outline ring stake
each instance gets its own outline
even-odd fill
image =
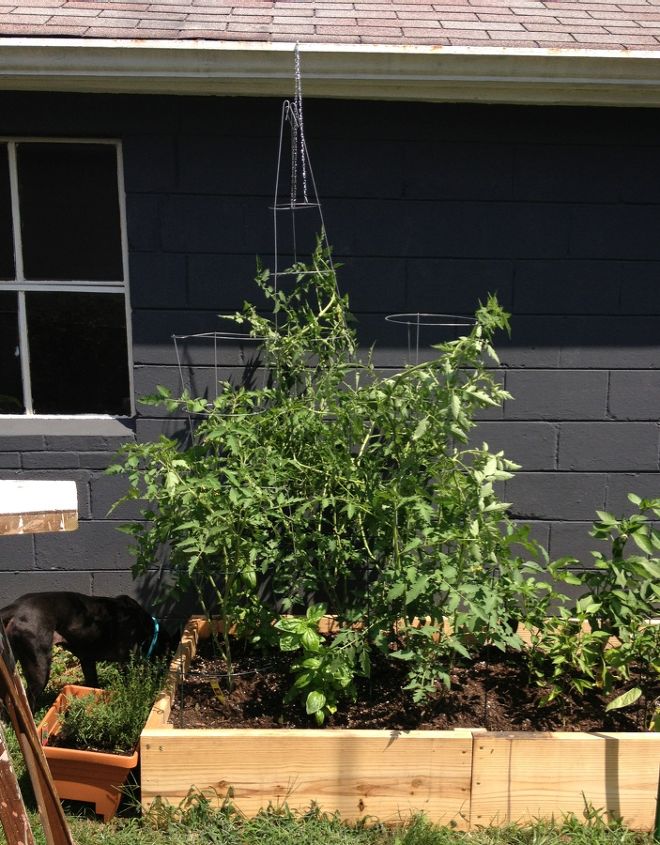
[[[409,312],[386,315],[385,320],[391,323],[405,326],[407,331],[408,363],[419,364],[419,350],[423,332],[429,329],[450,328],[462,328],[471,329],[476,323],[476,318],[470,316],[450,314],[422,312]]]

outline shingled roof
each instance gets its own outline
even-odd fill
[[[0,0],[0,36],[63,37],[90,39],[195,40],[364,44],[369,45],[429,45],[437,47],[495,47],[654,51],[660,49],[660,0],[455,0],[272,0],[48,0]]]
[[[136,93],[280,96],[290,94],[293,47],[301,45],[305,95],[344,98],[634,106],[660,106],[660,0],[0,0],[0,89]]]

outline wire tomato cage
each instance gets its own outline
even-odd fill
[[[212,413],[225,417],[245,417],[261,413],[265,408],[245,406],[245,394],[241,395],[227,378],[223,380],[220,376],[221,369],[241,368],[243,383],[254,377],[256,372],[264,366],[261,355],[265,338],[241,332],[218,331],[188,334],[172,334],[172,339],[174,347],[181,395],[190,397],[205,396],[207,405],[191,411],[186,406],[186,400],[182,398],[180,403],[186,414],[189,437],[193,438],[195,421]],[[205,379],[203,386],[198,383],[200,372],[212,372],[212,379]],[[223,395],[227,398],[227,409],[221,410],[218,406],[218,401]],[[196,359],[201,356],[204,364],[200,365]]]
[[[441,332],[442,329],[450,330],[455,329],[472,329],[476,324],[476,318],[472,316],[438,313],[422,312],[393,313],[384,317],[390,323],[404,326],[407,334],[407,364],[419,364],[420,348],[424,333],[428,335],[430,329],[434,335],[449,334],[454,332]]]

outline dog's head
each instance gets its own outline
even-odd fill
[[[128,634],[127,642],[132,642],[134,647],[146,655],[159,657],[166,656],[174,650],[175,640],[160,623],[157,619],[150,614],[136,601],[128,595],[121,595],[116,598],[117,607],[120,618],[119,624],[123,625]]]

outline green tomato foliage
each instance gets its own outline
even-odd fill
[[[231,672],[233,637],[250,637],[292,652],[294,680],[290,698],[303,698],[307,712],[320,724],[342,698],[355,695],[354,678],[367,675],[374,650],[406,664],[410,693],[417,702],[449,685],[452,666],[488,643],[503,651],[522,648],[517,622],[535,626],[565,597],[547,583],[538,547],[509,518],[498,491],[518,466],[474,438],[475,415],[510,398],[488,361],[498,363],[493,344],[497,332],[509,332],[508,316],[493,295],[477,308],[474,323],[464,335],[434,346],[425,360],[383,374],[368,355],[360,355],[347,299],[339,293],[331,255],[320,237],[311,261],[291,267],[292,290],[275,289],[267,270],[259,270],[255,282],[273,310],[268,316],[249,303],[231,318],[260,345],[260,360],[248,384],[221,383],[214,401],[185,394],[176,398],[163,386],[145,400],[196,420],[191,444],[172,438],[126,446],[112,472],[125,474],[129,487],[123,500],[143,501],[143,519],[124,527],[134,540],[135,575],[145,574],[165,550],[175,595],[194,592],[206,614],[222,620],[221,647]],[[637,578],[640,608],[658,592],[650,586],[649,557],[619,560],[606,570],[615,579]],[[594,591],[589,603],[607,610],[608,627],[629,626],[638,616],[628,599],[604,596],[597,583],[585,581]],[[319,604],[335,617],[338,634],[329,640],[316,632]],[[658,541],[645,522],[627,529],[642,552]],[[273,607],[288,615],[272,627]],[[445,618],[449,633],[438,636],[437,622]],[[535,654],[551,653],[547,642]],[[310,596],[317,602],[310,617]]]

